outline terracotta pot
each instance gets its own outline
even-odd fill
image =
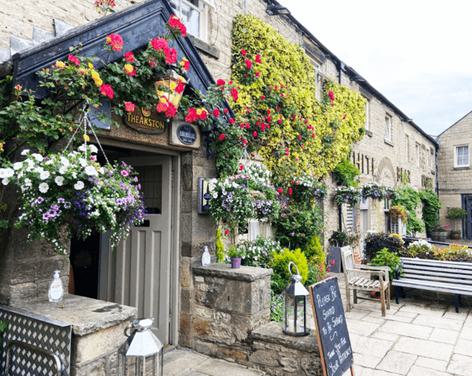
[[[231,260],[231,268],[240,268],[241,266],[241,257],[232,257]]]
[[[439,241],[446,241],[447,239],[448,232],[446,231],[434,231],[434,229],[431,233],[431,236],[432,240]]]
[[[461,238],[461,231],[459,230],[451,230],[450,234],[450,238],[456,240],[462,239]]]

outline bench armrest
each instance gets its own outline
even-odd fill
[[[390,270],[388,266],[381,266],[363,265],[357,265],[355,266],[360,268],[358,269],[365,270],[366,270],[374,272],[379,272],[383,273],[384,279],[388,284],[389,282],[389,272]]]
[[[389,276],[388,271],[384,270],[372,270],[352,269],[347,269],[346,272],[347,279],[349,282],[350,277],[353,276],[357,276],[357,277],[361,276],[365,278],[369,279],[372,277],[378,277],[381,282],[385,283],[389,283]]]

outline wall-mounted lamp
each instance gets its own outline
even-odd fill
[[[266,10],[266,13],[271,16],[276,15],[290,15],[290,13],[289,9],[279,4],[274,4],[268,3]]]

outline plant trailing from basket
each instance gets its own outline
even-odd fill
[[[401,219],[403,223],[407,223],[406,222],[408,218],[408,214],[406,210],[403,206],[399,205],[393,205],[389,210],[389,214],[395,219]]]
[[[383,187],[375,183],[369,183],[362,186],[361,194],[364,199],[369,198],[380,200],[385,199],[386,195],[385,187]]]
[[[352,187],[337,187],[336,190],[335,194],[334,199],[337,205],[347,204],[354,205],[355,205],[360,202],[361,198],[361,194],[359,190],[359,189]]]
[[[137,178],[132,168],[124,162],[113,166],[108,164],[103,166],[96,161],[96,146],[83,144],[78,151],[67,151],[57,154],[43,155],[26,150],[22,153],[25,157],[24,161],[14,163],[9,167],[0,169],[0,175],[3,185],[14,183],[19,191],[20,213],[17,225],[27,228],[29,239],[43,238],[52,243],[56,251],[65,253],[66,249],[60,241],[64,228],[68,237],[74,234],[86,239],[94,230],[103,233],[111,230],[111,245],[116,246],[122,237],[127,235],[131,226],[143,220],[144,210],[142,198]]]

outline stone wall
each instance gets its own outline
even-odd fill
[[[458,168],[454,167],[455,163],[455,146],[460,145],[469,145],[469,160],[470,158],[470,149],[472,146],[472,113],[469,113],[441,134],[438,138],[440,146],[438,157],[438,164],[439,176],[438,183],[439,193],[442,205],[440,212],[441,224],[450,224],[453,229],[455,224],[459,228],[459,224],[451,221],[446,218],[448,208],[453,207],[462,207],[461,194],[472,194],[472,169],[469,167],[464,167]]]

